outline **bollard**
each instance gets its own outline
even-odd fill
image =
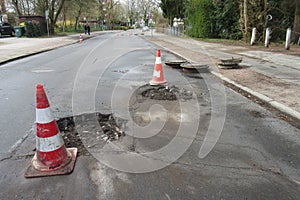
[[[270,36],[271,32],[270,28],[267,28],[266,31],[265,45],[266,48],[268,48],[270,43]]]
[[[286,38],[286,42],[285,46],[286,50],[290,50],[291,36],[292,31],[291,28],[289,28],[287,29]]]
[[[251,46],[254,45],[256,38],[256,30],[257,32],[256,28],[253,28],[252,32],[251,43],[250,41]]]

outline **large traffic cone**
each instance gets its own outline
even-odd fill
[[[68,174],[72,172],[74,168],[75,163],[77,154],[77,148],[66,148],[62,137],[60,134],[57,124],[51,112],[49,103],[42,84],[38,84],[36,88],[36,152],[32,160],[30,165],[25,173],[26,178],[38,177],[47,176]]]
[[[158,50],[157,53],[155,65],[154,69],[153,76],[152,80],[150,81],[150,85],[161,85],[166,83],[168,81],[164,80],[164,76],[162,67],[161,56],[160,50]]]
[[[82,34],[80,34],[79,41],[81,44],[83,41],[83,39]]]

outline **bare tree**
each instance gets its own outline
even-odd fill
[[[295,10],[294,23],[293,30],[294,28],[293,33],[293,40],[296,44],[300,38],[299,39],[300,33],[300,0],[295,0]]]
[[[243,2],[244,8],[244,12],[243,10],[244,18],[244,31],[245,29],[244,34],[244,38],[247,43],[248,39],[248,34],[249,24],[248,9],[248,0],[244,0],[244,4]]]
[[[48,3],[49,17],[50,22],[49,26],[49,30],[51,34],[54,34],[55,30],[55,25],[60,14],[62,9],[65,2],[65,0],[48,0],[47,4]]]
[[[6,13],[6,5],[5,0],[0,0],[1,9],[0,13]]]
[[[127,17],[129,18],[130,22],[130,24],[132,24],[136,21],[137,17],[137,1],[135,0],[127,0],[126,5],[127,9],[126,13],[127,11]]]

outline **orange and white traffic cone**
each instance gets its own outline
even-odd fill
[[[155,65],[154,69],[153,76],[152,80],[149,82],[151,86],[152,85],[161,85],[166,83],[168,82],[164,79],[163,68],[162,70],[161,54],[160,50],[158,50],[157,53]]]
[[[77,148],[66,148],[62,137],[60,134],[57,124],[51,112],[49,103],[42,84],[38,84],[36,88],[36,152],[32,160],[30,165],[25,173],[25,177],[28,178],[58,175],[68,174],[72,172],[74,168],[75,163],[77,154]]]
[[[81,44],[83,41],[83,39],[82,34],[80,34],[79,41]]]

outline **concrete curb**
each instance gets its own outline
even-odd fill
[[[249,94],[255,97],[265,103],[271,106],[281,112],[298,120],[300,120],[300,113],[294,110],[289,107],[282,104],[260,93],[254,91],[247,87],[241,85],[231,80],[219,73],[210,70],[211,73],[225,82],[232,85]],[[186,60],[191,61],[193,61],[180,54],[170,49],[164,47],[164,46],[156,44],[156,45],[161,47],[170,52]]]
[[[221,74],[217,73],[218,72],[211,71],[211,73],[219,78],[225,82],[230,84],[236,87],[253,96],[269,105],[283,113],[292,117],[298,120],[300,120],[300,113],[294,110],[289,107],[282,104],[260,93],[254,91],[247,87],[241,85],[227,78]]]

